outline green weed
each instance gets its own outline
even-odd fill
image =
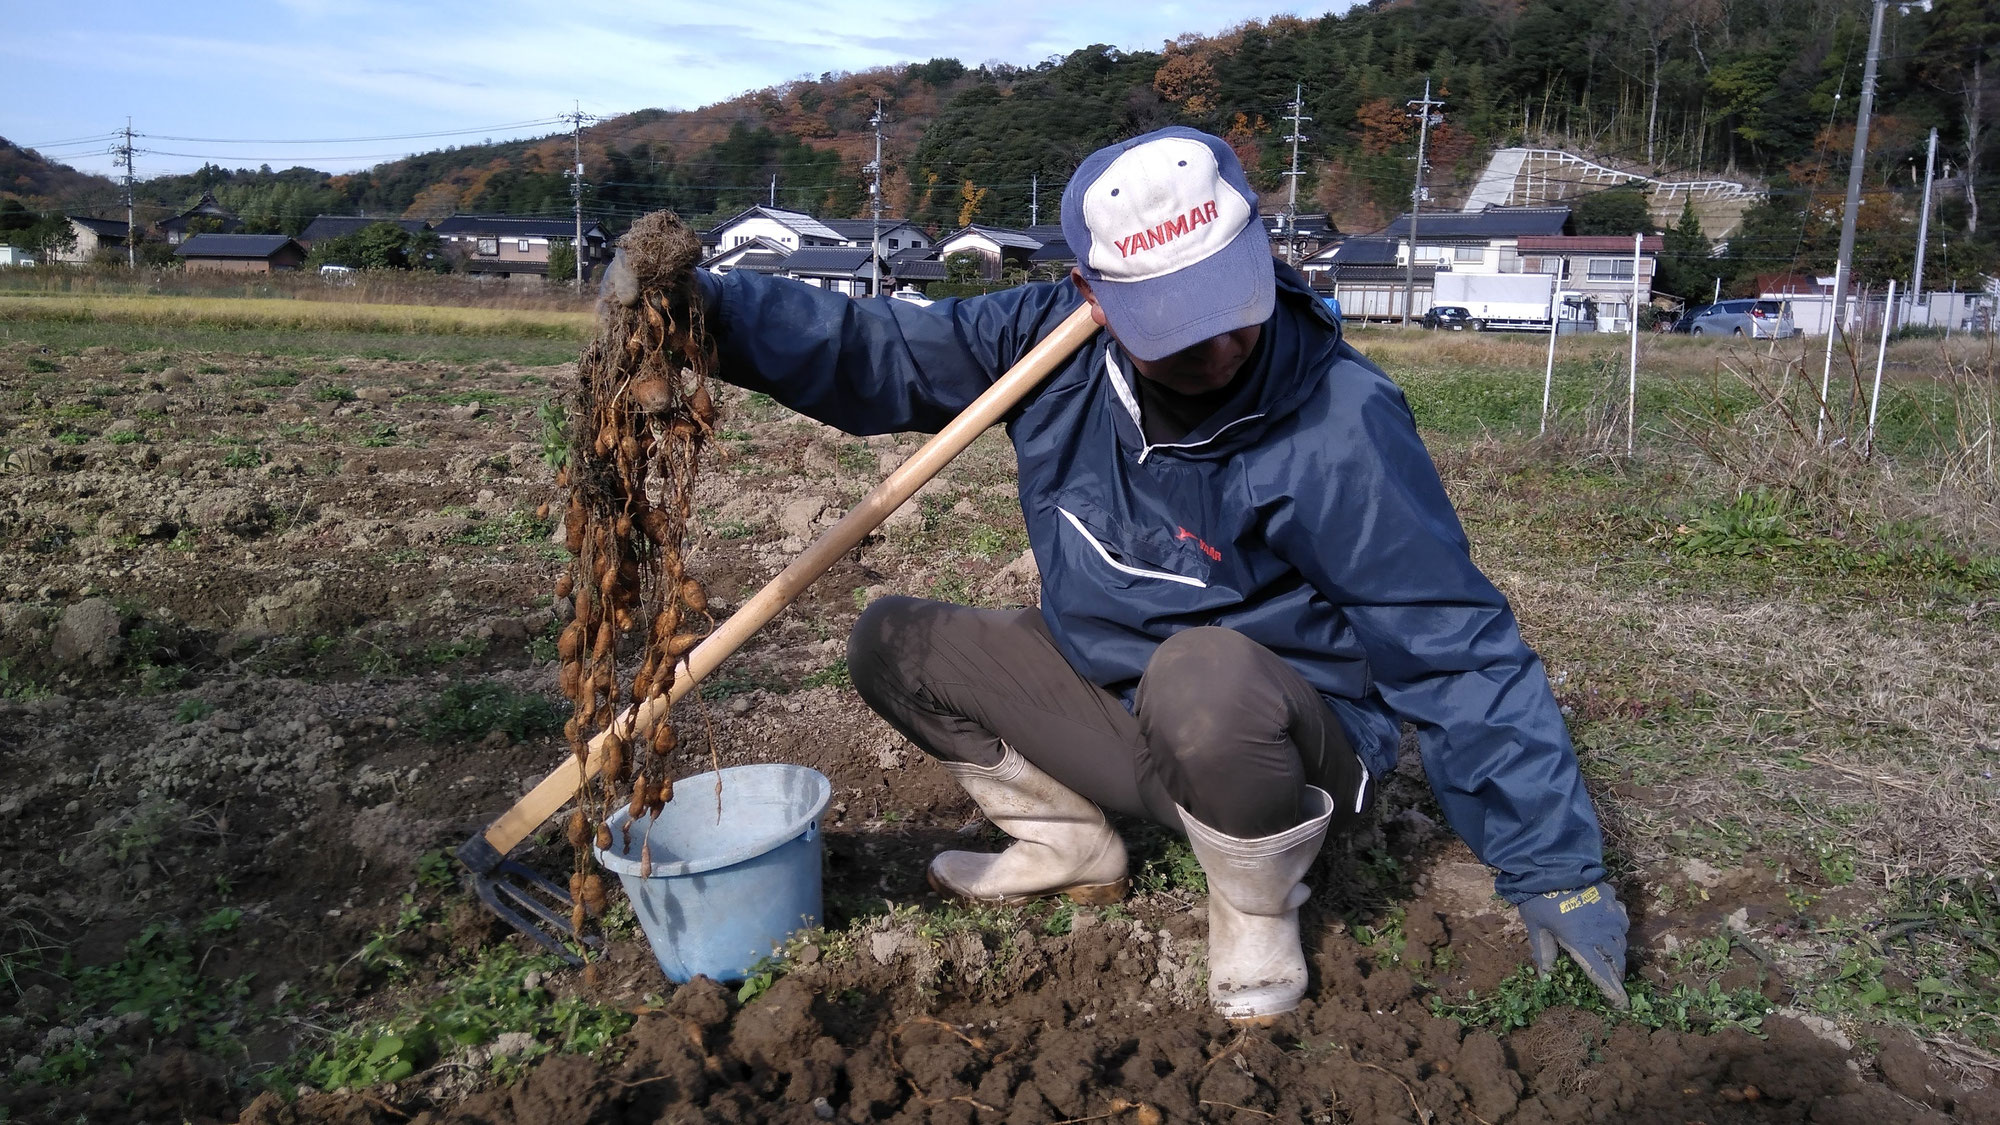
[[[322,1089],[369,1086],[403,1079],[454,1048],[486,1044],[508,1032],[525,1032],[535,1038],[528,1051],[491,1063],[496,1072],[508,1073],[548,1053],[596,1053],[608,1047],[632,1022],[630,1014],[577,997],[554,1000],[544,986],[528,987],[529,974],[547,977],[562,968],[554,956],[524,954],[507,945],[492,946],[469,969],[440,981],[441,994],[407,1006],[390,1019],[335,1031],[324,1049],[306,1058],[301,1069],[304,1080]]]
[[[803,682],[803,687],[810,688],[829,686],[843,688],[852,688],[852,681],[847,662],[843,659],[835,662],[808,675]]]
[[[550,468],[559,470],[567,464],[569,452],[569,437],[566,411],[561,402],[553,397],[542,402],[537,409],[537,415],[540,425],[540,447],[542,459]]]
[[[40,356],[30,356],[26,359],[26,368],[29,373],[52,373],[61,371],[62,367],[54,362]]]
[[[549,735],[562,728],[563,716],[556,704],[545,697],[519,691],[498,682],[458,682],[450,684],[429,706],[421,724],[422,735],[434,742],[479,740],[494,730],[502,730],[517,742]]]
[[[357,397],[355,391],[350,387],[344,385],[328,383],[315,388],[313,395],[314,400],[320,402],[345,403],[354,401]]]
[[[1789,505],[1780,497],[1761,490],[1740,495],[1726,504],[1718,505],[1692,517],[1676,529],[1674,543],[1683,552],[1696,555],[1763,556],[1804,545],[1805,541],[1791,532]]]
[[[213,713],[215,709],[215,705],[196,697],[191,697],[184,700],[177,706],[173,717],[176,722],[184,724],[200,720]]]
[[[493,546],[516,543],[530,543],[546,539],[550,531],[549,525],[535,516],[531,511],[517,509],[506,513],[498,519],[481,521],[468,531],[452,537],[449,542],[460,545],[481,546]]]
[[[213,375],[226,373],[226,369],[222,366],[214,364],[202,364],[196,367],[196,374]]]
[[[877,469],[878,461],[876,453],[865,444],[860,442],[848,442],[842,444],[836,454],[836,461],[841,470],[855,474],[871,474]]]
[[[1463,1002],[1452,1002],[1439,995],[1431,999],[1432,1014],[1498,1034],[1529,1026],[1538,1015],[1551,1007],[1570,1006],[1619,1022],[1631,1022],[1647,1028],[1708,1033],[1734,1027],[1755,1033],[1774,1005],[1753,988],[1724,991],[1716,981],[1700,987],[1682,983],[1663,993],[1644,980],[1627,980],[1630,1009],[1622,1012],[1609,1007],[1581,970],[1565,956],[1546,977],[1527,965],[1506,978],[1487,996],[1469,992]]]
[[[487,648],[487,642],[477,637],[463,637],[456,640],[433,642],[424,647],[424,658],[433,665],[442,666],[457,663],[483,655]]]
[[[228,468],[253,468],[268,462],[268,455],[262,450],[261,445],[252,444],[246,445],[238,444],[223,459],[223,465]]]
[[[112,444],[123,445],[146,442],[146,437],[144,433],[135,429],[130,430],[122,430],[114,433],[109,437]]]
[[[53,691],[46,685],[36,681],[19,668],[14,657],[0,657],[0,698],[24,701],[48,698]]]
[[[297,386],[300,381],[299,375],[293,371],[281,369],[254,375],[245,380],[248,386],[262,388]],[[332,401],[348,401],[343,398]]]

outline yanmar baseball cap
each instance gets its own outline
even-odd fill
[[[1064,191],[1061,224],[1068,244],[1119,342],[1138,360],[1159,359],[1210,338],[1268,320],[1275,303],[1274,269],[1268,238],[1257,215],[1257,196],[1247,183],[1235,153],[1217,137],[1176,125],[1098,150],[1082,163]]]

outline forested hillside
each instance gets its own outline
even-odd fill
[[[691,112],[643,111],[586,130],[587,210],[613,227],[662,205],[706,219],[764,201],[830,216],[861,215],[868,204],[863,167],[873,154],[869,119],[879,98],[886,118],[887,209],[945,229],[973,220],[1014,226],[1053,221],[1065,176],[1083,154],[1116,137],[1175,122],[1226,135],[1271,200],[1282,196],[1291,155],[1285,119],[1296,83],[1304,86],[1300,208],[1327,211],[1344,231],[1375,229],[1408,205],[1416,136],[1406,105],[1430,78],[1444,110],[1429,139],[1431,205],[1454,206],[1497,146],[1525,144],[1565,148],[1622,168],[1670,177],[1716,174],[1763,184],[1772,194],[1730,238],[1732,276],[1831,266],[1868,32],[1864,0],[1381,0],[1336,16],[1256,22],[1216,37],[1186,36],[1151,52],[1092,45],[1032,67],[965,67],[952,59],[787,84]],[[1926,131],[1941,130],[1940,189],[1932,235],[1950,250],[1933,256],[1934,283],[1969,282],[2000,260],[1993,223],[1979,223],[1980,192],[1995,194],[1995,118],[2000,116],[2000,19],[1989,0],[1936,0],[1929,11],[1889,9],[1872,130],[1858,269],[1862,276],[1907,273]],[[207,188],[259,229],[296,231],[317,212],[439,216],[454,212],[567,213],[569,136],[441,150],[350,175],[213,168],[144,183],[150,212],[178,207]],[[70,179],[13,172],[14,192],[45,205],[103,197]]]

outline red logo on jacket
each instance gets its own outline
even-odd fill
[[[1221,552],[1184,527],[1177,527],[1176,541],[1193,539],[1203,553],[1213,561],[1221,561]]]

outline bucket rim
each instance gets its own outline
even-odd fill
[[[809,774],[816,792],[808,809],[779,829],[715,855],[690,859],[654,863],[650,876],[641,876],[639,861],[593,845],[593,855],[602,868],[622,876],[659,878],[698,874],[736,865],[776,849],[804,833],[824,812],[831,799],[832,791],[830,779],[812,767],[788,763],[751,763],[688,776],[676,781],[675,788],[699,786],[705,797],[719,776],[726,789],[731,775],[779,770]],[[629,808],[621,807],[605,819],[606,827],[617,832],[630,820]]]

